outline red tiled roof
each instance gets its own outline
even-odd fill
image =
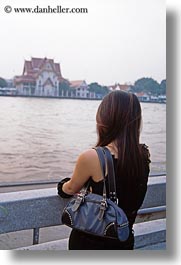
[[[38,58],[32,57],[30,61],[26,60],[25,60],[23,72],[23,75],[18,77],[15,77],[15,83],[26,82],[31,82],[36,81],[37,76],[39,75],[42,70],[44,65],[46,62],[50,63],[50,64],[58,77],[59,81],[65,80],[64,79],[61,74],[60,64],[59,63],[55,63],[53,59],[42,58]]]
[[[24,64],[24,68],[23,75],[25,70],[28,72],[29,72],[33,70],[32,66],[31,61],[27,61],[27,59]]]
[[[60,65],[59,63],[54,63],[54,60],[52,59],[47,59],[46,57],[44,58],[31,58],[31,61],[27,61],[27,60],[25,61],[23,75],[26,71],[28,75],[29,74],[38,73],[42,68],[46,62],[49,62],[51,65],[53,69],[57,74],[61,76]]]
[[[20,76],[16,76],[15,79],[15,81],[16,85],[17,83],[26,82],[34,83],[36,81],[35,77],[34,77],[30,75],[24,75]]]
[[[32,65],[32,68],[40,68],[40,67],[42,63],[43,60],[44,62],[45,58],[44,59],[40,58],[31,58],[31,61],[30,61]]]
[[[56,72],[61,74],[60,65],[59,63],[54,63],[55,68]]]
[[[73,87],[80,87],[84,81],[85,80],[76,80],[74,81],[70,81],[70,86]]]

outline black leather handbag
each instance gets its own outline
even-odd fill
[[[88,191],[89,183],[81,190],[79,194],[75,195],[68,203],[64,209],[62,215],[62,223],[68,226],[85,232],[91,234],[98,236],[112,238],[116,238],[122,241],[126,241],[129,236],[129,226],[127,217],[123,210],[117,205],[117,201],[115,181],[114,169],[112,157],[109,150],[105,147],[98,147],[94,149],[96,150],[100,161],[102,171],[103,179],[103,196],[89,192]],[[107,198],[106,193],[105,174],[106,170],[108,172],[109,194],[109,198]]]

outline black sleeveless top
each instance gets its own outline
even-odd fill
[[[147,186],[148,178],[150,170],[149,165],[150,161],[149,157],[149,153],[148,149],[146,145],[142,145],[143,151],[147,153],[146,157],[144,161],[144,171],[142,175],[139,179],[139,184],[138,182],[135,188],[131,184],[127,183],[126,178],[123,178],[115,173],[116,183],[116,190],[118,199],[118,203],[119,207],[123,209],[126,214],[127,215],[130,226],[131,229],[133,225],[134,224],[138,209],[140,208],[142,204],[147,190]],[[92,192],[97,194],[102,195],[103,191],[103,180],[96,182],[91,178],[90,177],[89,184],[90,182],[89,188]],[[114,164],[114,168],[118,167],[117,166],[117,160],[112,154]],[[108,192],[108,182],[106,178],[106,189]],[[109,195],[107,191],[107,196],[109,199]]]

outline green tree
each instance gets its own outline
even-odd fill
[[[160,93],[160,86],[158,82],[151,78],[144,78],[146,77],[139,79],[135,82],[133,89],[134,92],[141,92],[150,93],[154,95],[159,95]]]
[[[165,95],[166,93],[166,79],[165,79],[161,81],[160,86],[160,93],[161,95]]]
[[[7,87],[7,83],[6,80],[0,77],[0,86],[1,88],[6,87]]]
[[[99,85],[99,84],[95,82],[90,84],[89,85],[89,91],[91,92],[95,92],[96,95],[100,97],[102,97],[109,93],[109,91],[108,87]]]
[[[70,92],[72,91],[72,88],[70,88],[69,83],[65,81],[61,82],[59,84],[59,95],[62,95],[62,90],[65,95],[67,92],[67,91]]]

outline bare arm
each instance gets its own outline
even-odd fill
[[[65,192],[67,194],[72,195],[80,191],[81,189],[91,176],[92,177],[97,176],[100,174],[99,169],[99,164],[97,156],[96,151],[92,149],[90,149],[81,154],[78,158],[73,174],[70,180],[67,182],[63,184],[63,192]],[[98,166],[98,170],[97,168]]]

